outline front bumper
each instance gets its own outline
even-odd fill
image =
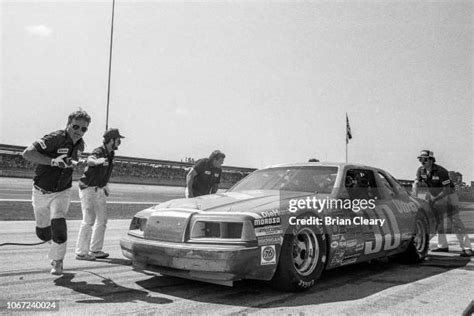
[[[161,241],[147,240],[129,235],[120,240],[120,245],[124,256],[132,261],[134,267],[138,270],[145,270],[157,272],[163,274],[231,286],[235,280],[247,279],[271,280],[277,265],[261,265],[260,247],[250,247],[239,245],[226,245],[166,242]]]

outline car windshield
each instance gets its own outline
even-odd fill
[[[303,192],[331,193],[337,176],[338,168],[329,166],[305,166],[303,167],[281,167],[258,170],[254,172],[231,188],[229,191],[264,190],[277,190]]]

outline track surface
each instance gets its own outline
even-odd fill
[[[29,246],[0,246],[0,313],[18,315],[26,313],[7,310],[7,303],[16,300],[58,300],[59,311],[44,314],[76,315],[83,314],[149,315],[160,314],[178,315],[185,314],[246,315],[250,314],[265,315],[273,314],[296,315],[333,314],[415,314],[460,315],[474,299],[474,260],[459,257],[459,248],[454,236],[449,236],[451,253],[443,254],[431,254],[423,264],[412,266],[381,262],[358,264],[326,272],[315,287],[304,293],[286,293],[273,290],[265,282],[245,281],[239,282],[232,288],[152,274],[145,274],[134,271],[129,261],[122,256],[119,247],[119,240],[127,231],[129,220],[110,220],[106,234],[105,250],[111,253],[110,258],[92,262],[75,260],[73,253],[80,220],[68,220],[69,237],[67,254],[65,260],[65,275],[55,276],[49,274],[49,263],[46,257],[49,245]],[[158,202],[170,195],[181,195],[183,188],[138,186],[138,190],[112,185],[113,194],[109,200],[128,202],[138,201]],[[38,242],[34,232],[34,221],[0,221],[0,243],[11,242]],[[5,194],[13,194],[7,190],[16,189],[16,199],[29,198],[30,190],[20,185],[0,186],[0,199],[6,199]],[[129,192],[141,191],[137,196]],[[474,234],[470,238],[474,243]]]

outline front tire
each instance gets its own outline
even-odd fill
[[[272,281],[273,286],[281,290],[288,291],[303,291],[313,286],[322,273],[325,266],[327,249],[325,236],[318,227],[310,226],[297,226],[290,233],[285,236],[282,246],[278,266]]]
[[[406,251],[400,255],[400,261],[403,263],[413,264],[418,263],[422,261],[426,258],[429,248],[429,229],[428,222],[425,216],[421,213],[416,216],[415,222],[415,233]]]

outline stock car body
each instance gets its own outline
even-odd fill
[[[303,290],[312,286],[324,271],[346,265],[391,256],[399,257],[403,261],[413,263],[422,261],[427,254],[430,237],[436,230],[435,218],[430,207],[425,201],[412,196],[388,173],[382,170],[362,165],[338,163],[303,163],[278,165],[258,170],[243,179],[226,192],[187,199],[175,199],[138,212],[132,220],[128,233],[120,242],[123,255],[131,260],[135,269],[230,286],[237,280],[254,279],[271,281],[279,289],[294,291]]]

